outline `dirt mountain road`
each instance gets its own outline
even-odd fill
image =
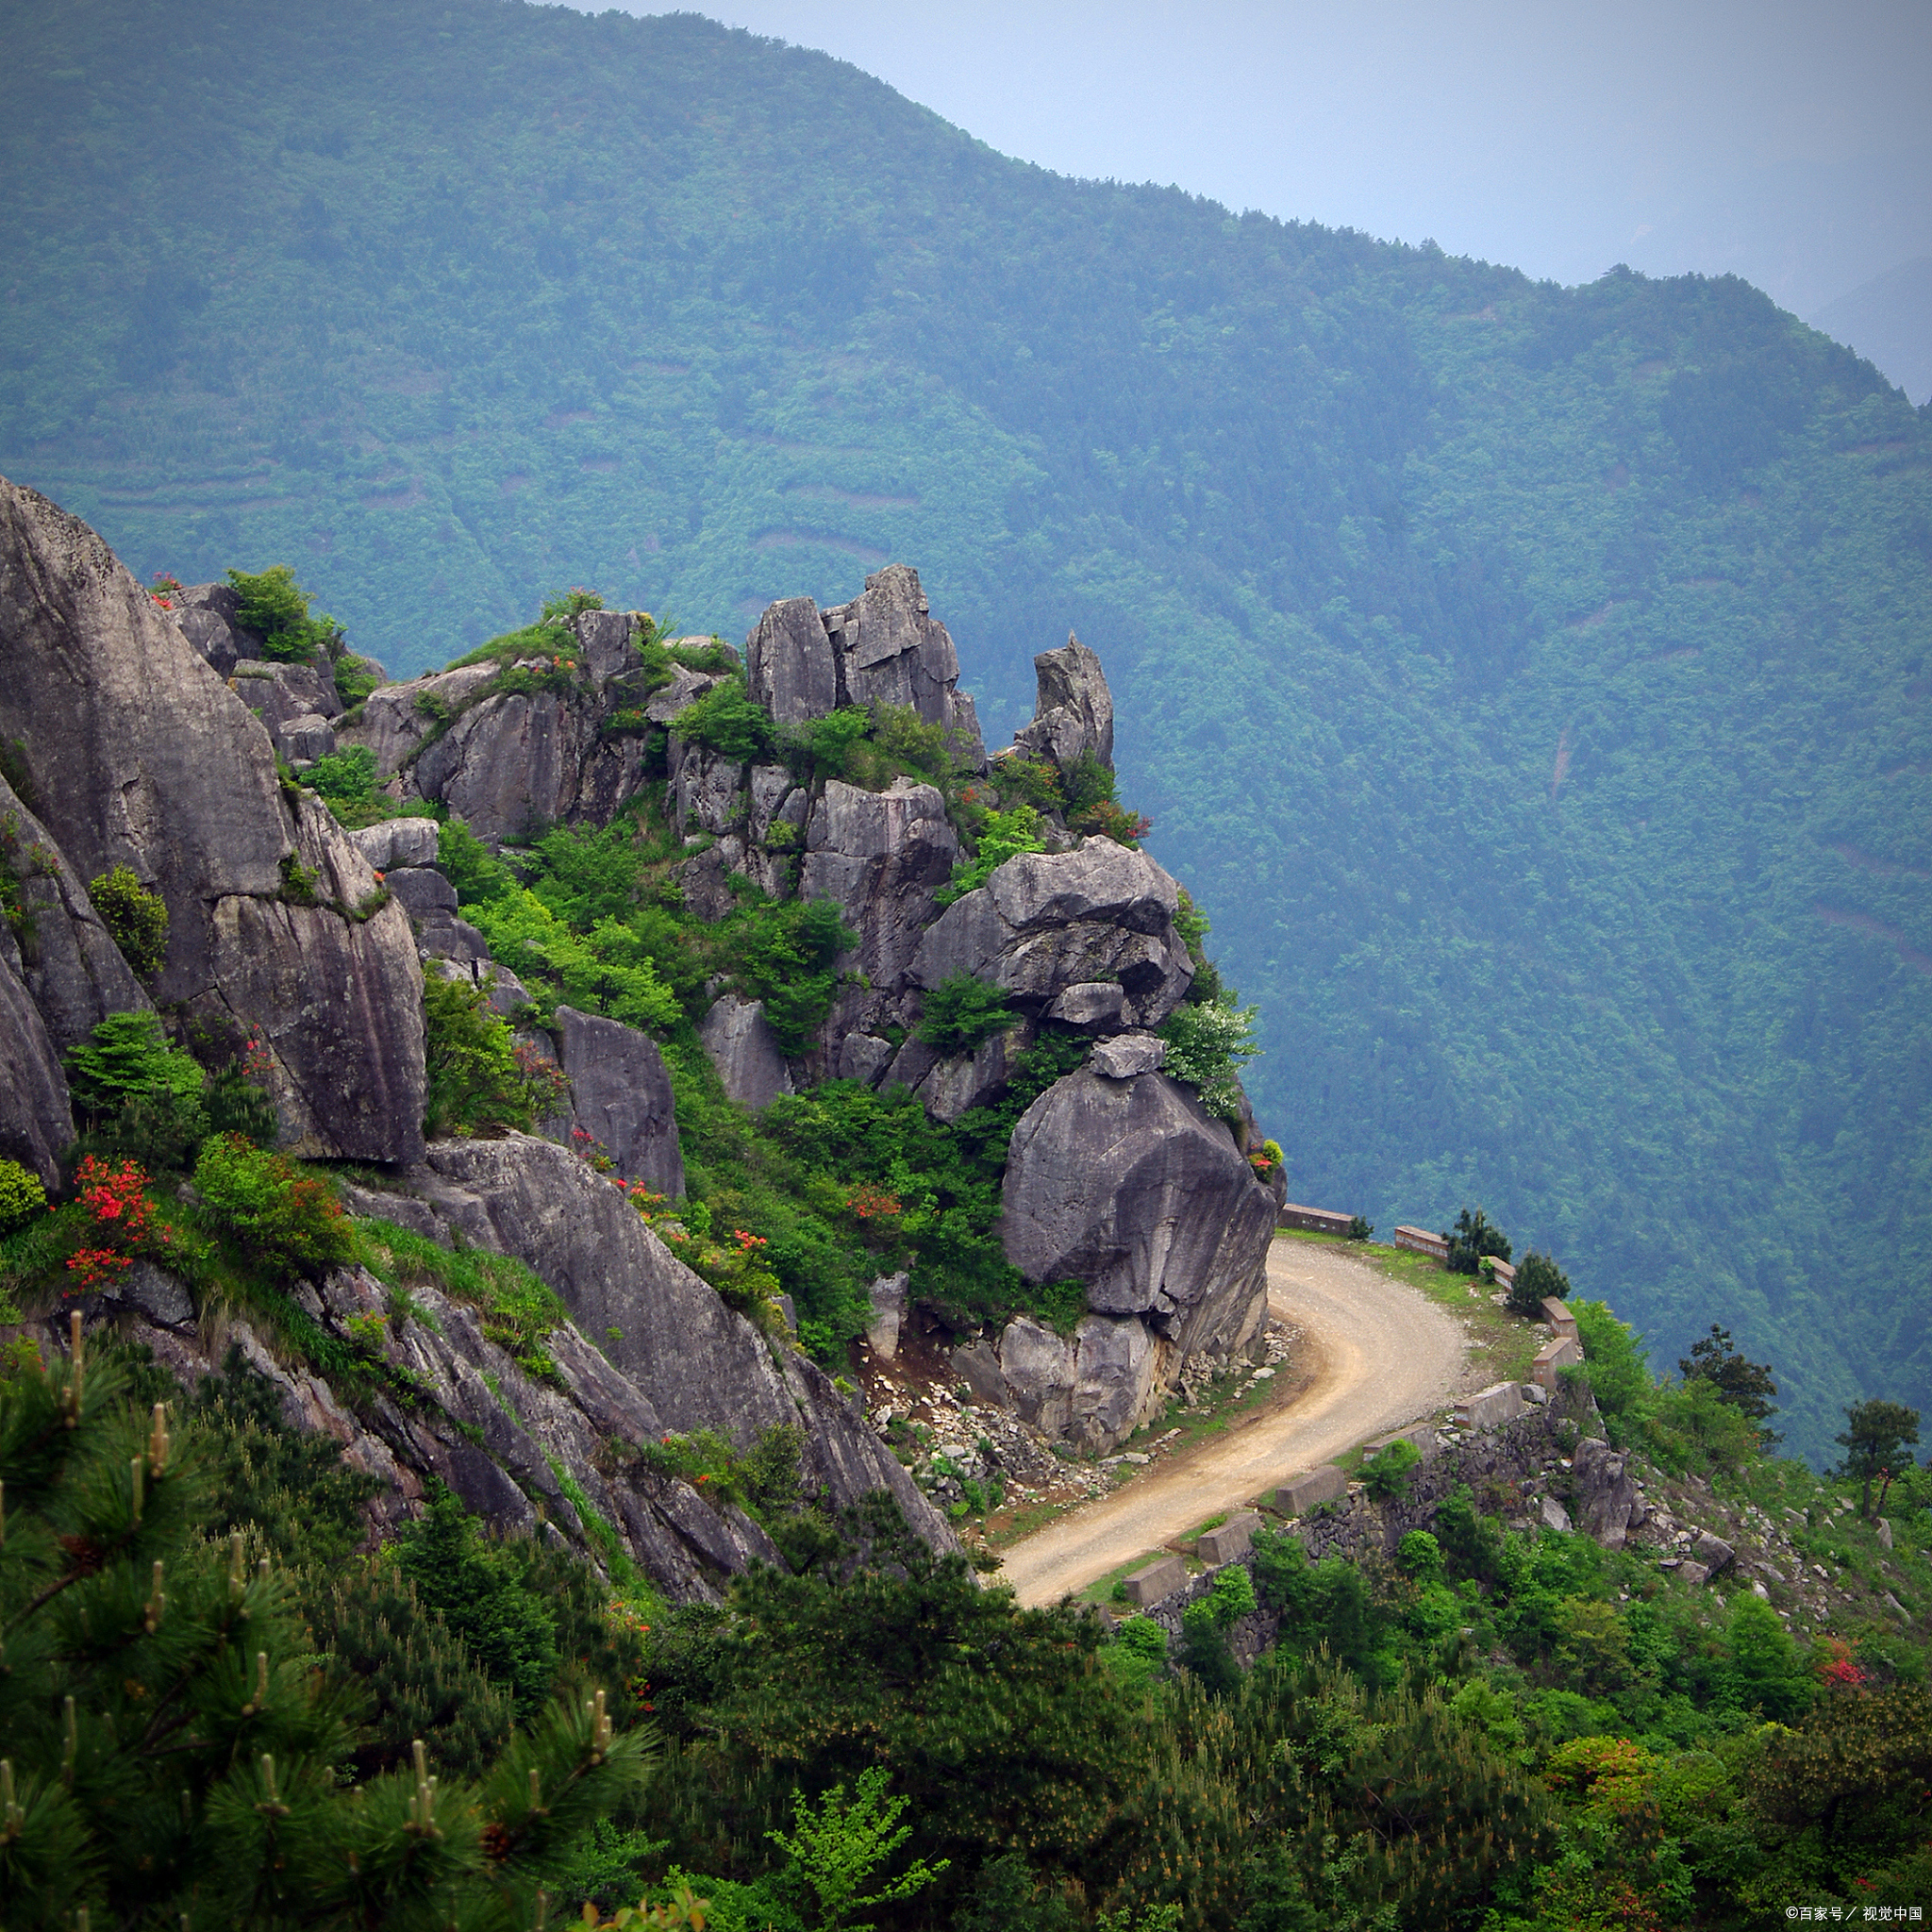
[[[1211,1438],[1128,1484],[1120,1492],[1078,1508],[1008,1550],[997,1579],[1012,1585],[1023,1604],[1044,1605],[1091,1583],[1141,1553],[1154,1549],[1220,1510],[1248,1505],[1290,1473],[1325,1461],[1368,1438],[1423,1417],[1448,1399],[1458,1378],[1465,1342],[1457,1324],[1420,1294],[1333,1249],[1279,1239],[1271,1247],[1268,1269],[1271,1314],[1301,1330],[1300,1356],[1317,1362],[1313,1381],[1293,1400],[1258,1410],[1226,1434]]]

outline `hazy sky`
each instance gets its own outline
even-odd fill
[[[1591,279],[1619,259],[1652,273],[1737,271],[1802,315],[1932,247],[1932,0],[1836,0],[1832,5],[1698,0],[1582,5],[1388,0],[1388,4],[1143,0],[979,0],[968,7],[868,0],[723,0],[701,12],[849,60],[1005,152],[1074,175],[1174,183],[1229,204],[1445,247],[1569,282]]]

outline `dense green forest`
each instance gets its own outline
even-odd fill
[[[851,68],[682,16],[644,21],[472,0],[8,4],[0,468],[86,517],[138,568],[194,579],[283,560],[393,674],[422,669],[502,630],[566,584],[735,639],[771,596],[847,597],[889,556],[918,563],[996,743],[1030,711],[1029,657],[1074,629],[1104,655],[1121,707],[1123,788],[1208,915],[1227,977],[1261,1008],[1265,1055],[1249,1076],[1299,1199],[1439,1226],[1476,1200],[1675,1351],[1715,1319],[1780,1368],[1791,1444],[1822,1457],[1844,1400],[1876,1391],[1932,1406],[1932,425],[1870,368],[1735,280],[1535,285],[1509,270],[1227,210],[1174,192],[1069,181],[1004,158]]]
[[[567,1923],[739,1932],[1401,1932],[1448,1926],[1526,1932],[1762,1927],[1794,1914],[1905,1916],[1932,1882],[1932,1721],[1924,1648],[1880,1604],[1894,1588],[1922,1614],[1932,1591],[1925,1472],[1908,1468],[1881,1499],[1761,1454],[1753,1424],[1708,1382],[1657,1386],[1613,1316],[1591,1309],[1592,1367],[1605,1422],[1664,1495],[1779,1523],[1841,1600],[1825,1629],[1738,1585],[1728,1595],[1558,1529],[1507,1530],[1512,1485],[1462,1486],[1385,1558],[1310,1561],[1292,1530],[1271,1530],[1185,1614],[1178,1642],[1146,1615],[1111,1624],[1076,1602],[1027,1610],[906,1532],[887,1497],[828,1515],[779,1446],[727,1472],[788,1556],[732,1582],[724,1603],[669,1608],[634,1576],[610,1581],[537,1538],[494,1541],[446,1493],[372,1552],[360,1511],[378,1482],[345,1467],[333,1441],[287,1430],[275,1392],[235,1357],[189,1396],[142,1346],[96,1334],[69,1357],[22,1338],[0,1359],[0,1444],[8,1528],[0,1548],[0,1917],[8,1927],[540,1928]],[[1228,1639],[1258,1607],[1274,1643],[1243,1673]]]

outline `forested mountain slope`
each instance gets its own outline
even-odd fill
[[[1714,1319],[1781,1372],[1792,1443],[1819,1453],[1851,1394],[1932,1395],[1932,425],[1865,365],[1733,280],[1540,287],[1509,271],[1227,211],[1173,192],[1070,182],[1005,159],[850,68],[682,17],[642,22],[474,1],[9,5],[0,10],[13,79],[0,143],[0,467],[89,518],[136,566],[193,578],[284,559],[395,674],[422,668],[508,625],[566,582],[737,639],[772,596],[843,599],[887,557],[917,557],[997,745],[1030,709],[1029,658],[1074,628],[1106,656],[1120,702],[1123,792],[1156,818],[1155,849],[1195,884],[1227,974],[1260,1007],[1268,1052],[1250,1080],[1301,1198],[1438,1224],[1474,1200],[1645,1324],[1665,1358]]]

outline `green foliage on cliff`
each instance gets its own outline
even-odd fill
[[[405,1691],[431,1671],[461,1678],[464,1644],[431,1612],[413,1654],[397,1650],[389,1628],[343,1619],[334,1587],[346,1550],[316,1533],[316,1518],[339,1527],[359,1491],[333,1450],[291,1443],[242,1377],[192,1403],[140,1355],[94,1352],[48,1369],[14,1351],[0,1374],[0,1467],[8,1515],[0,1566],[8,1667],[1,1676],[0,1912],[9,1925],[51,1926],[146,1918],[286,1928],[367,1923],[407,1927],[525,1924],[536,1888],[593,1822],[636,1790],[652,1743],[647,1730],[603,1733],[581,1700],[551,1697],[590,1680],[595,1665],[520,1667],[514,1682],[530,1720],[517,1736],[495,1735],[473,1782],[440,1754],[441,1725],[402,1759],[362,1769],[364,1689]],[[259,1521],[219,1535],[239,1475]],[[278,1546],[292,1534],[316,1566],[289,1568]],[[475,1557],[461,1551],[455,1575],[475,1582]],[[498,1661],[487,1642],[475,1655],[487,1677]],[[553,1618],[535,1592],[524,1592],[525,1610]],[[473,1622],[492,1599],[473,1594],[465,1609]],[[619,1678],[606,1707],[628,1712]],[[416,1699],[413,1715],[445,1715]],[[266,1459],[280,1483],[258,1480]]]
[[[230,568],[225,575],[239,597],[238,625],[260,638],[262,658],[288,662],[311,662],[334,656],[341,637],[340,627],[329,617],[311,618],[308,598],[299,586],[290,566],[279,563],[255,575]]]
[[[465,0],[63,5],[11,18],[0,239],[18,262],[0,371],[0,467],[89,518],[138,569],[194,578],[284,558],[393,671],[419,670],[515,625],[563,573],[736,639],[773,596],[843,601],[889,556],[917,561],[996,746],[1031,705],[1030,655],[1074,626],[1104,657],[1119,706],[1124,787],[1159,823],[1158,850],[1215,920],[1226,967],[1264,1014],[1256,1095],[1302,1196],[1433,1226],[1474,1197],[1678,1349],[1716,1320],[1784,1366],[1792,1441],[1823,1456],[1840,1406],[1861,1387],[1932,1401],[1927,1154],[1932,769],[1924,642],[1932,625],[1932,426],[1869,368],[1731,278],[1538,285],[1507,269],[1216,207],[1174,191],[1065,180],[1004,158],[847,66],[684,15],[650,20]],[[1834,1319],[1848,1282],[1869,1319]]]
[[[1857,1515],[1857,1474],[1832,1484],[1755,1450],[1732,1469],[1707,1461],[1678,1502],[1787,1520],[1799,1556],[1875,1579],[1857,1602],[1837,1593],[1828,1629],[1732,1587],[1688,1587],[1638,1551],[1504,1524],[1521,1501],[1500,1478],[1453,1497],[1387,1561],[1309,1560],[1294,1536],[1272,1530],[1190,1610],[1177,1652],[1146,1618],[1111,1632],[1074,1603],[1030,1610],[908,1536],[887,1501],[804,1517],[796,1438],[777,1430],[746,1454],[717,1439],[674,1438],[644,1452],[653,1470],[717,1482],[773,1526],[788,1561],[729,1581],[723,1600],[635,1615],[582,1563],[537,1539],[492,1541],[446,1492],[366,1555],[364,1508],[380,1486],[344,1466],[333,1441],[287,1429],[276,1392],[234,1356],[190,1396],[144,1351],[91,1345],[81,1376],[17,1347],[0,1364],[0,1607],[8,1618],[0,1908],[24,1926],[166,1909],[243,1925],[529,1925],[542,1884],[552,1924],[690,1886],[718,1924],[801,1931],[845,1897],[883,1932],[981,1932],[1016,1924],[1069,1932],[1275,1932],[1335,1924],[1379,1932],[1460,1923],[1516,1932],[1670,1923],[1739,1932],[1792,1904],[1899,1909],[1924,1898],[1932,1813],[1926,1645],[1880,1605],[1875,1582],[1932,1605],[1932,1489],[1913,1471],[1892,1488],[1890,1549]],[[1237,1665],[1258,1607],[1279,1635],[1249,1670]],[[434,1835],[422,1826],[415,1739],[437,1783]],[[586,1704],[601,1691],[616,1735],[600,1748]]]

